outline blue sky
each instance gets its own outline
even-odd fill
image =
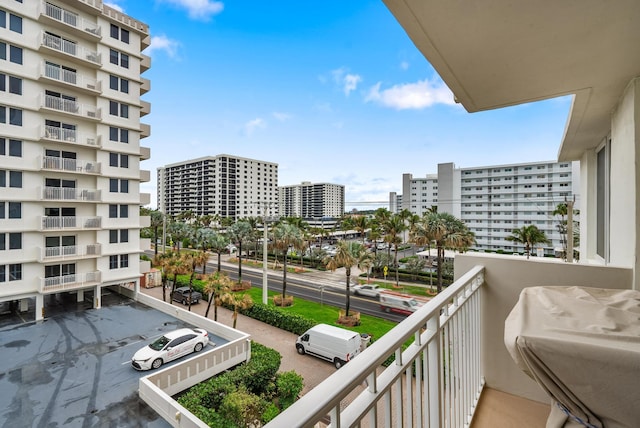
[[[570,104],[568,97],[488,112],[470,114],[453,102],[453,96],[381,1],[354,0],[292,1],[237,0],[229,3],[210,0],[111,0],[106,3],[149,25],[153,43],[144,53],[152,57],[152,67],[143,76],[151,80],[151,91],[142,97],[151,103],[151,113],[141,121],[151,125],[151,136],[142,142],[151,149],[151,158],[141,165],[152,172],[152,182],[141,185],[141,191],[152,194],[152,206],[156,207],[156,167],[174,162],[223,153],[279,163],[279,185],[297,184],[303,181],[345,184],[347,208],[373,209],[387,205],[389,191],[401,192],[402,173],[412,173],[416,178],[437,172],[437,163],[454,162],[458,168],[556,159]]]

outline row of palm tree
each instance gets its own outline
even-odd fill
[[[345,216],[340,223],[342,230],[355,230],[362,239],[362,243],[354,241],[339,241],[334,256],[328,256],[321,251],[317,253],[323,265],[332,270],[344,267],[346,274],[345,296],[346,300],[346,315],[349,316],[351,269],[356,266],[369,274],[371,268],[392,263],[395,268],[395,282],[399,286],[399,279],[397,254],[399,246],[408,243],[435,249],[437,268],[437,292],[443,289],[443,268],[446,250],[465,251],[475,244],[475,236],[461,220],[450,214],[437,211],[437,207],[432,207],[420,217],[406,210],[394,214],[383,208],[376,210],[373,216],[355,215]],[[202,266],[202,275],[206,273],[207,250],[218,255],[217,271],[212,277],[212,285],[221,282],[221,255],[231,243],[238,248],[238,282],[242,281],[242,256],[245,249],[254,241],[257,258],[259,240],[263,233],[258,231],[258,225],[266,226],[261,218],[249,218],[232,221],[211,216],[194,216],[188,211],[168,221],[167,230],[175,244],[174,252],[180,255],[180,242],[188,240],[196,250],[186,260],[170,255],[166,257],[172,262],[163,262],[164,257],[157,258],[166,275],[174,274],[174,285],[178,272],[191,272],[190,289],[197,266]],[[291,253],[308,251],[312,255],[312,244],[316,242],[319,235],[321,240],[326,232],[311,228],[301,218],[285,218],[273,224],[269,232],[270,246],[278,262],[278,257],[282,257],[283,270],[282,287],[282,299],[286,299],[288,263]],[[513,231],[512,241],[523,243],[528,257],[532,247],[538,243],[547,242],[546,237],[534,226],[527,226]],[[156,238],[165,220],[159,212],[151,211],[151,228]],[[379,257],[377,247],[373,245],[373,255],[364,245],[367,238],[375,242],[381,241],[387,244],[385,257]],[[224,294],[216,294],[215,288],[205,292],[212,293],[214,302]]]

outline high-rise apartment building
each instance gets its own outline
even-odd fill
[[[342,217],[344,213],[345,199],[344,186],[336,184],[303,182],[298,185],[281,186],[278,190],[279,195],[278,199],[279,215],[285,217],[298,217],[311,220],[315,219],[330,218],[334,219]]]
[[[149,126],[141,123],[139,119],[150,112],[150,105],[139,98],[150,89],[150,82],[140,75],[150,67],[150,58],[141,53],[150,43],[148,26],[96,0],[36,1],[4,0],[0,5],[0,218],[0,301],[18,301],[21,311],[35,305],[36,320],[45,317],[49,297],[58,293],[75,293],[79,302],[85,299],[100,307],[101,287],[116,285],[137,286],[140,275],[139,254],[151,244],[139,238],[140,228],[148,225],[149,218],[139,216],[140,206],[149,203],[149,195],[139,193],[140,182],[149,181],[151,173],[140,169],[140,161],[149,158],[150,150],[140,146],[140,140],[150,134]]]
[[[158,209],[168,215],[174,216],[185,211],[190,211],[197,215],[217,215],[222,218],[227,217],[235,219],[258,216],[274,212],[278,196],[278,164],[270,162],[239,157],[226,154],[210,157],[204,157],[171,164],[157,169],[158,197]]]
[[[511,252],[523,250],[522,245],[506,240],[513,230],[529,225],[534,225],[544,233],[551,242],[543,245],[545,254],[552,254],[562,247],[562,237],[558,229],[560,217],[553,214],[559,204],[573,200],[579,185],[578,180],[579,175],[577,162],[539,162],[467,168],[455,168],[453,163],[438,164],[438,175],[428,175],[424,178],[413,178],[412,174],[403,174],[403,195],[398,210],[406,209],[415,214],[421,215],[434,205],[441,212],[447,212],[463,220],[475,234],[477,242],[476,249]]]

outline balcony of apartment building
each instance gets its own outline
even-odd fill
[[[42,23],[64,31],[77,36],[86,38],[93,41],[97,41],[101,39],[101,27],[94,22],[84,18],[74,12],[45,1],[40,1],[38,8],[38,20]]]
[[[151,90],[151,83],[149,79],[143,78],[141,76],[140,81],[140,94],[141,96],[147,93]]]
[[[149,102],[145,101],[140,101],[140,116],[141,118],[149,114],[151,109],[151,105]]]
[[[150,193],[140,193],[140,205],[145,206],[150,204],[151,197]]]
[[[38,189],[38,194],[40,195],[40,199],[46,201],[65,201],[88,202],[101,202],[101,190],[95,189],[85,189],[70,187],[58,187],[46,186]]]
[[[151,134],[151,128],[149,124],[140,123],[140,137],[143,138],[149,137]]]
[[[53,56],[72,62],[78,61],[83,64],[95,68],[99,68],[102,66],[101,55],[96,51],[80,45],[73,41],[64,39],[62,37],[43,31],[38,35],[39,41],[39,50],[47,53]]]
[[[40,278],[39,291],[42,294],[47,294],[56,293],[64,291],[70,291],[89,287],[99,285],[101,282],[101,271],[89,271],[87,272],[83,272],[57,275],[55,276]]]
[[[101,163],[93,161],[78,159],[72,159],[53,156],[43,156],[39,158],[40,169],[44,171],[54,171],[67,172],[81,174],[97,175],[101,173]]]
[[[101,244],[97,243],[92,244],[84,245],[62,245],[42,247],[39,250],[38,261],[41,263],[47,263],[77,260],[89,258],[96,258],[102,255]]]
[[[347,364],[308,393],[266,426],[309,426],[330,422],[332,426],[368,426],[457,427],[494,428],[518,426],[523,428],[544,426],[551,410],[550,400],[541,387],[517,366],[505,344],[505,323],[524,289],[542,285],[627,289],[631,288],[632,269],[569,263],[540,257],[527,260],[523,257],[476,254],[464,254],[455,257],[456,281],[387,334],[377,340],[355,359],[353,364]],[[571,365],[572,358],[568,355],[557,355],[560,362]],[[600,356],[603,367],[615,364],[605,358],[604,353]],[[396,360],[386,367],[381,364],[392,356]]]
[[[102,227],[102,217],[98,216],[41,216],[39,223],[39,231],[70,231],[93,230],[100,230]]]
[[[140,146],[140,159],[142,160],[146,160],[150,159],[150,157],[151,151],[149,147],[146,147]]]
[[[40,66],[38,78],[51,84],[65,88],[69,88],[92,95],[99,95],[101,92],[101,82],[82,73],[78,73],[75,69],[48,61],[43,61]]]
[[[44,141],[49,141],[84,146],[95,148],[100,148],[101,146],[100,136],[93,134],[80,133],[73,127],[62,127],[62,123],[60,126],[44,125],[40,126],[40,139]]]
[[[140,181],[143,182],[149,182],[151,177],[151,173],[150,170],[140,170]]]
[[[78,0],[75,5],[76,8],[84,11],[91,14],[96,14],[101,15],[103,8],[103,0]]]
[[[51,111],[62,114],[66,116],[76,118],[80,117],[97,121],[101,120],[101,110],[95,105],[90,105],[77,102],[75,97],[65,95],[51,91],[47,91],[40,95],[40,110]]]
[[[141,54],[140,69],[140,75],[150,69],[151,65],[151,57],[143,54]]]

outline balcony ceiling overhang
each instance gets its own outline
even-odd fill
[[[570,94],[574,96],[558,160],[577,160],[585,150],[597,146],[609,132],[611,114],[630,80],[640,75],[640,0],[541,0],[535,1],[489,0],[464,1],[460,0],[383,0],[416,46],[432,65],[468,112],[488,110]]]

